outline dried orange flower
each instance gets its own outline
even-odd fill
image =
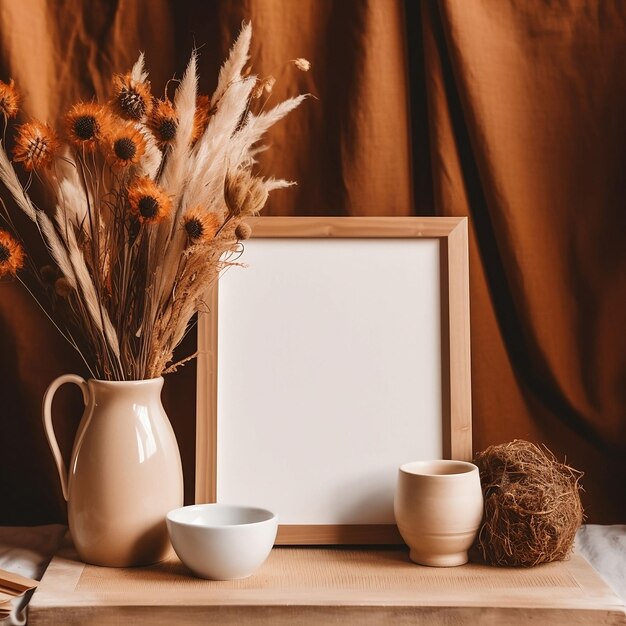
[[[0,229],[0,277],[10,274],[15,275],[19,269],[23,268],[25,255],[21,245],[6,231]]]
[[[141,82],[135,81],[132,77],[130,72],[124,75],[116,75],[113,80],[113,91],[114,89],[112,104],[116,112],[123,118],[135,121],[141,121],[144,117],[150,114],[152,107],[152,99],[150,91],[150,83],[146,81]]]
[[[101,105],[90,103],[78,103],[72,107],[65,118],[67,134],[71,142],[78,147],[84,147],[90,151],[94,150],[98,141],[102,139],[106,132],[108,125],[108,115],[106,109]]]
[[[20,96],[12,78],[8,84],[0,81],[0,113],[7,119],[15,117],[19,111]]]
[[[306,72],[311,68],[311,64],[307,59],[303,58],[298,58],[293,60],[294,65],[300,70],[304,72]]]
[[[215,235],[221,225],[220,219],[213,213],[208,213],[199,208],[195,208],[187,212],[183,220],[183,226],[190,241],[194,243],[211,240]]]
[[[17,127],[17,134],[13,151],[13,157],[16,162],[21,162],[24,168],[29,171],[36,169],[46,168],[51,166],[54,157],[59,148],[60,144],[55,133],[49,125],[37,121],[33,121]]]
[[[128,193],[128,199],[130,210],[132,217],[136,219],[143,224],[152,224],[157,223],[165,219],[170,213],[172,203],[170,199],[156,183],[148,177],[142,177],[135,180],[130,187]]]
[[[208,126],[209,120],[214,111],[211,107],[210,97],[206,95],[201,95],[197,97],[196,108],[194,116],[194,120],[192,136],[192,141],[195,141],[201,137]]]
[[[112,128],[107,137],[107,155],[113,166],[120,168],[124,168],[137,163],[145,151],[145,139],[133,123],[123,123]]]
[[[172,142],[175,138],[178,125],[178,115],[173,105],[169,99],[163,100],[156,100],[148,121],[148,125],[160,146],[164,146]]]

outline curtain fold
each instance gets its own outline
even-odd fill
[[[626,340],[622,327],[626,314],[626,273],[623,159],[626,122],[623,115],[626,86],[620,72],[626,49],[626,11],[623,4],[574,1],[558,3],[471,2],[446,0],[422,3],[423,29],[435,204],[438,215],[469,215],[471,223],[472,332],[475,448],[517,437],[545,442],[558,456],[585,471],[585,502],[590,519],[617,521],[626,517],[625,501],[612,497],[625,477]]]
[[[111,73],[126,71],[143,49],[155,94],[162,94],[173,76],[180,77],[194,44],[199,50],[200,90],[208,94],[214,87],[219,66],[244,18],[253,22],[252,60],[259,75],[275,75],[277,99],[305,91],[315,96],[271,131],[272,149],[260,155],[261,172],[299,181],[298,186],[272,194],[266,215],[466,215],[470,217],[472,360],[475,450],[518,437],[542,442],[586,473],[584,498],[590,521],[625,521],[626,501],[614,496],[626,477],[626,332],[626,263],[623,158],[626,151],[626,84],[621,71],[626,52],[626,8],[621,2],[573,0],[558,3],[468,0],[298,0],[228,0],[175,2],[171,0],[22,0],[0,3],[0,80],[14,78],[25,94],[21,122],[34,115],[59,124],[66,109],[79,98],[107,97]],[[47,383],[64,372],[84,373],[79,361],[15,282],[0,284],[0,504],[0,524],[40,523],[63,520],[65,513],[55,469],[40,425],[39,404]],[[195,367],[192,363],[167,379],[163,397],[183,453],[187,501],[193,494],[195,410]],[[67,390],[54,405],[63,449],[68,453],[81,409],[80,394]],[[304,75],[285,62],[301,56],[312,61],[312,70]],[[194,351],[193,333],[181,349],[181,355]],[[34,253],[38,261],[46,258],[41,248]]]

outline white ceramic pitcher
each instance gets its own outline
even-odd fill
[[[46,434],[58,469],[64,496],[68,504],[68,520],[72,539],[80,557],[85,561],[97,565],[121,567],[154,563],[166,557],[170,548],[165,519],[167,512],[183,505],[183,480],[180,456],[175,436],[160,399],[163,377],[138,381],[116,381],[86,380],[76,375],[65,375],[56,379],[48,388],[43,398],[43,420]],[[63,383],[74,383],[80,387],[85,404],[85,410],[77,431],[68,473],[54,434],[51,411],[54,394]]]

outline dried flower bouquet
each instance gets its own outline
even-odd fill
[[[111,100],[107,103],[80,102],[66,114],[64,131],[59,137],[49,125],[34,120],[17,127],[13,157],[28,173],[28,181],[22,185],[3,145],[0,151],[0,177],[18,206],[34,224],[47,245],[53,263],[38,269],[26,254],[9,212],[3,207],[7,226],[0,231],[0,275],[14,275],[34,294],[18,273],[26,263],[49,298],[37,298],[42,308],[82,358],[93,377],[108,380],[137,380],[156,377],[177,367],[168,366],[196,311],[203,307],[203,297],[224,268],[235,264],[250,230],[244,218],[260,213],[270,192],[294,183],[260,176],[254,172],[256,154],[264,148],[258,143],[268,128],[302,103],[303,95],[287,100],[268,110],[264,110],[274,83],[274,77],[257,78],[247,68],[252,26],[244,26],[219,74],[217,88],[212,96],[198,95],[195,52],[172,100],[152,97],[142,54],[130,73],[114,77]],[[56,208],[48,214],[35,205],[27,193],[34,176],[53,190]],[[19,96],[13,82],[0,84],[0,111],[6,120],[17,116]],[[306,59],[294,59],[293,65],[304,72],[310,67]]]

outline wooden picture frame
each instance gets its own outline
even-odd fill
[[[441,386],[441,454],[443,458],[472,460],[471,417],[469,284],[467,218],[439,217],[373,218],[344,217],[338,218],[263,217],[250,220],[254,239],[289,240],[377,240],[381,242],[433,239],[437,245],[439,290]],[[208,302],[208,312],[200,315],[198,337],[198,365],[196,451],[196,481],[195,498],[197,503],[216,501],[218,484],[218,316],[219,291],[217,287],[212,290]],[[297,523],[280,526],[276,544],[377,544],[398,543],[400,538],[394,523]],[[413,458],[397,458],[397,464],[408,461]],[[236,268],[228,271],[249,271]]]

